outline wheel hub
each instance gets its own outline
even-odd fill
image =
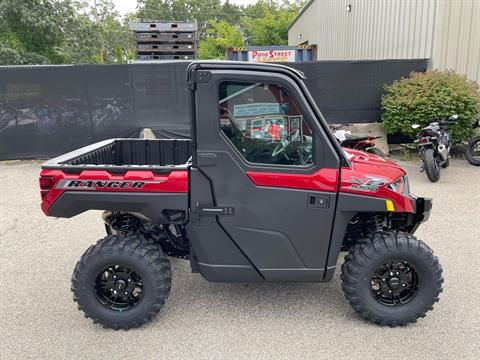
[[[399,288],[401,283],[400,284],[400,279],[397,277],[393,277],[389,279],[388,284],[389,288],[393,290],[395,290]]]
[[[404,260],[394,260],[382,264],[376,269],[372,276],[370,284],[371,286],[371,291],[377,301],[388,306],[397,306],[405,304],[413,298],[418,291],[418,275],[413,267]]]
[[[130,309],[137,305],[141,298],[143,293],[143,284],[141,276],[133,270],[127,267],[120,265],[113,265],[101,271],[97,277],[95,283],[95,293],[97,300],[109,309],[117,311],[122,311]]]
[[[127,283],[123,280],[117,280],[115,283],[114,287],[117,291],[121,291],[125,289],[127,287]]]

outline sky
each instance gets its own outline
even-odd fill
[[[137,0],[112,0],[115,5],[118,12],[122,15],[126,14],[127,13],[135,11],[137,2]],[[251,4],[256,2],[256,0],[230,0],[230,3],[240,5],[246,5]],[[93,3],[93,0],[90,0],[91,3]]]

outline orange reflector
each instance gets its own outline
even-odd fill
[[[386,201],[386,205],[387,211],[392,212],[396,211],[395,210],[395,208],[393,202],[391,200],[387,199]]]

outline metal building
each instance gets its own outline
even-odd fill
[[[323,60],[417,59],[422,58],[429,58],[433,69],[452,69],[459,73],[467,75],[471,79],[480,82],[480,0],[310,0],[296,17],[290,26],[288,36],[290,46],[311,43],[318,45],[317,58]]]

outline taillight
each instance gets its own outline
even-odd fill
[[[54,186],[55,182],[54,178],[49,176],[41,176],[39,179],[39,185],[40,187],[42,200],[43,200],[51,188]]]
[[[430,141],[429,138],[422,138],[418,141],[421,143],[428,143]]]

